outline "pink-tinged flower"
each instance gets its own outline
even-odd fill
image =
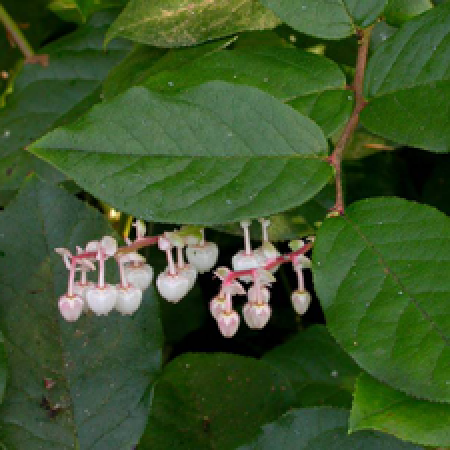
[[[243,308],[243,313],[244,319],[248,326],[252,329],[262,329],[268,322],[271,316],[271,307],[266,303],[253,303],[247,302]]]
[[[222,311],[226,310],[226,300],[225,296],[220,293],[216,296],[210,301],[209,306],[210,311],[215,320],[219,320],[219,317]]]
[[[291,299],[293,307],[296,312],[301,315],[305,314],[311,302],[311,296],[308,291],[301,290],[297,290],[292,293]]]
[[[248,300],[251,303],[268,303],[270,298],[270,291],[266,287],[262,286],[258,288],[256,285],[252,285],[247,292]]]
[[[77,320],[80,316],[82,312],[83,308],[83,302],[82,298],[77,295],[70,296],[64,295],[60,297],[58,304],[59,310],[62,316],[66,321],[73,322]]]
[[[219,316],[218,323],[219,329],[221,333],[224,337],[230,338],[234,336],[237,331],[240,322],[240,318],[236,311],[232,310],[230,312],[222,311]]]

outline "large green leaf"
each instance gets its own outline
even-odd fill
[[[110,28],[105,39],[108,43],[112,38],[120,36],[142,43],[162,47],[174,47],[195,45],[207,41],[230,35],[241,31],[274,28],[279,22],[273,13],[264,8],[257,0],[223,0],[219,2],[208,0],[193,0],[188,3],[183,0],[154,0],[150,2],[146,0],[130,0],[126,7]]]
[[[447,307],[450,290],[450,283],[446,274],[450,268],[450,219],[433,208],[397,198],[381,198],[358,201],[349,207],[344,217],[327,219],[319,230],[313,253],[313,271],[316,290],[326,315],[327,325],[334,337],[362,368],[375,377],[408,394],[436,401],[450,401],[450,373],[448,363],[450,355],[450,314]]]
[[[387,0],[367,0],[363,1],[355,0],[303,0],[299,1],[285,0],[261,0],[261,3],[271,9],[285,22],[296,30],[309,35],[327,39],[341,39],[349,36],[353,34],[358,26],[365,27],[374,22],[383,11]]]
[[[0,333],[0,404],[2,403],[7,379],[7,359],[6,350],[4,344],[4,339],[2,333]]]
[[[155,387],[148,424],[138,448],[147,449],[216,449],[234,449],[256,433],[261,425],[276,418],[290,407],[294,398],[291,386],[284,376],[264,362],[243,356],[217,353],[213,354],[194,353],[181,355],[167,366]]]
[[[263,426],[258,437],[246,445],[239,447],[239,450],[271,450],[275,449],[292,450],[325,449],[330,450],[415,450],[421,448],[380,433],[368,432],[360,432],[349,435],[347,429],[348,412],[342,409],[322,408],[307,408],[303,409],[295,409],[283,415],[276,421]]]
[[[419,400],[389,387],[364,373],[357,381],[349,424],[351,432],[366,429],[370,429],[382,431],[392,434],[402,439],[429,446],[446,447],[450,446],[450,405]]]
[[[449,106],[446,100],[450,91],[450,11],[450,3],[446,3],[429,11],[406,23],[396,34],[379,46],[369,62],[365,79],[365,95],[373,99],[361,114],[361,121],[369,130],[397,142],[438,152],[444,152],[450,150],[449,115]]]
[[[13,93],[7,97],[6,107],[0,110],[0,180],[2,189],[16,189],[23,180],[23,176],[34,169],[47,178],[58,177],[40,162],[36,162],[36,158],[22,149],[57,125],[72,120],[100,100],[99,85],[111,68],[124,57],[129,46],[125,41],[116,40],[111,44],[108,53],[102,50],[102,37],[115,14],[103,12],[96,15],[84,26],[73,33],[55,41],[42,49],[42,53],[49,53],[49,67],[37,65],[24,65],[15,80]]]
[[[263,359],[278,369],[288,377],[297,395],[296,406],[314,406],[327,405],[345,407],[350,407],[352,403],[352,392],[355,381],[360,372],[359,368],[354,362],[336,343],[323,325],[314,325],[296,335],[285,343],[276,347],[264,355]]]
[[[253,88],[213,81],[176,96],[159,94],[142,87],[134,87],[123,94],[94,108],[83,118],[71,125],[54,131],[33,145],[32,151],[70,176],[82,187],[97,197],[125,212],[153,221],[179,223],[221,224],[245,218],[265,216],[294,207],[307,201],[325,185],[331,174],[331,169],[322,157],[326,155],[327,145],[321,129],[307,118],[267,94]]]
[[[67,271],[59,256],[52,249],[60,246],[72,249],[112,231],[101,215],[60,188],[46,185],[34,178],[28,181],[17,197],[0,216],[0,250],[5,254],[0,259],[0,325],[4,334],[11,375],[0,411],[0,440],[6,448],[22,450],[42,448],[59,450],[72,448],[89,449],[129,449],[139,438],[145,426],[148,410],[148,400],[145,394],[160,369],[162,339],[156,294],[152,288],[145,294],[141,308],[131,319],[112,312],[109,317],[85,316],[75,323],[67,323],[60,316],[57,305],[59,296],[65,292],[67,281]],[[52,418],[42,398],[47,398],[50,405],[60,404],[62,411]],[[56,385],[48,391],[44,386],[44,378],[52,379]]]

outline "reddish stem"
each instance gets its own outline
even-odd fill
[[[76,262],[72,260],[69,274],[68,285],[68,294],[67,292],[68,297],[73,297],[73,289],[75,276],[76,266]]]
[[[309,251],[312,247],[312,243],[308,243],[298,250],[285,255],[282,255],[272,260],[261,269],[265,270],[269,270],[277,266],[288,262],[292,263],[296,257]],[[248,270],[236,271],[230,271],[225,278],[223,282],[224,286],[225,285],[231,284],[232,281],[241,277],[242,276],[247,276],[249,275],[254,277],[255,269],[246,269]]]
[[[335,168],[336,194],[336,200],[335,205],[331,210],[337,211],[341,216],[344,212],[344,205],[342,179],[342,173],[341,169],[344,150],[349,140],[352,136],[359,122],[359,115],[367,103],[364,99],[363,92],[363,83],[371,32],[373,27],[370,27],[359,31],[358,35],[359,39],[359,44],[355,76],[351,88],[355,93],[355,104],[353,112],[342,133],[331,156],[326,160]]]

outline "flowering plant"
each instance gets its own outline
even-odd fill
[[[450,229],[447,188],[449,176],[450,2],[443,0],[165,0],[2,0],[0,12],[0,208],[0,449],[23,450],[237,449],[318,448],[409,449],[450,447],[449,295]]]

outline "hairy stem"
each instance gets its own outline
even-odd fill
[[[344,205],[342,179],[342,163],[343,153],[347,143],[352,136],[359,122],[359,115],[366,104],[363,94],[363,84],[371,33],[373,26],[360,31],[359,36],[359,45],[356,66],[356,71],[352,87],[355,93],[355,105],[352,114],[343,131],[329,160],[330,164],[335,168],[336,194],[336,202],[333,209],[340,214],[344,214]]]

